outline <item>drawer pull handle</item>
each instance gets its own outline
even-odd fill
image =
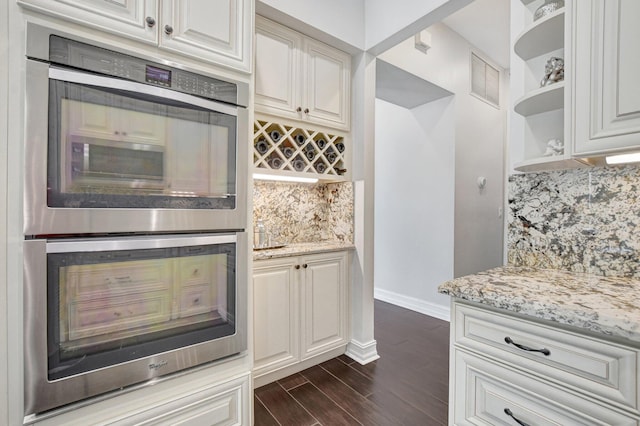
[[[505,339],[504,339],[507,344],[511,344],[522,350],[532,352],[539,352],[545,355],[545,356],[549,356],[551,351],[545,348],[541,349],[535,349],[516,343],[509,337],[505,337]]]
[[[512,412],[509,408],[505,408],[504,411],[505,414],[509,416],[517,423],[522,426],[529,426],[528,424],[523,422],[514,416]]]

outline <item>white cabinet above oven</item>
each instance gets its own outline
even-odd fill
[[[251,72],[251,59],[253,2],[249,0],[130,0],[119,2],[104,0],[17,0],[21,5],[49,15],[68,20],[97,29],[140,41],[154,44],[163,49],[244,72]]]

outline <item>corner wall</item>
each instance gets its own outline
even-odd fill
[[[436,293],[436,286],[445,280],[498,266],[503,264],[503,218],[501,214],[504,204],[504,149],[508,79],[502,69],[500,110],[470,94],[470,55],[472,51],[484,58],[483,54],[472,46],[469,42],[443,24],[435,24],[427,29],[432,35],[432,48],[425,54],[415,49],[412,37],[379,56],[379,58],[416,75],[455,94],[449,139],[439,137],[438,144],[454,144],[451,152],[439,154],[443,157],[427,159],[412,165],[414,175],[407,179],[421,182],[426,191],[412,190],[411,197],[428,197],[415,220],[433,221],[432,214],[439,211],[441,225],[446,213],[456,217],[454,225],[447,234],[442,227],[435,232],[418,231],[419,222],[410,227],[416,230],[398,250],[404,249],[413,262],[421,266],[422,274],[390,284],[387,277],[393,277],[395,265],[377,253],[386,249],[378,233],[385,229],[396,229],[399,223],[408,219],[407,213],[401,211],[395,220],[376,218],[376,292],[393,291],[397,300],[408,297],[411,304],[424,306],[421,312],[436,316],[449,309],[449,300]],[[414,256],[416,246],[449,252],[452,263],[443,262],[441,257]],[[399,142],[376,132],[376,149]],[[440,189],[449,186],[452,198],[455,190],[455,200],[449,209],[439,210],[441,206],[451,202],[449,198],[442,196]],[[382,117],[376,112],[376,119],[384,119],[389,123],[400,122],[397,116]],[[376,188],[382,185],[379,166],[376,162]],[[479,177],[486,178],[487,185],[481,190],[476,182]],[[419,121],[426,123],[436,117],[420,117]],[[421,135],[425,144],[430,143],[426,135]],[[438,191],[433,190],[430,185],[437,186]],[[376,190],[376,199],[382,196]],[[440,281],[436,285],[431,277]],[[393,203],[402,208],[403,203]],[[388,157],[383,161],[394,161]]]

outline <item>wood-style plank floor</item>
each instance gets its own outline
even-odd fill
[[[363,366],[343,355],[273,383],[266,385],[255,390],[254,405],[255,426],[301,426],[380,425],[435,426],[447,424],[449,323],[386,303],[375,300],[375,336],[380,359]]]

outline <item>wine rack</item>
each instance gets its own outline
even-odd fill
[[[253,151],[254,165],[256,169],[275,171],[280,171],[318,175],[318,178],[326,180],[345,180],[346,169],[345,164],[346,147],[343,136],[331,134],[323,131],[313,130],[257,119],[254,123]]]

